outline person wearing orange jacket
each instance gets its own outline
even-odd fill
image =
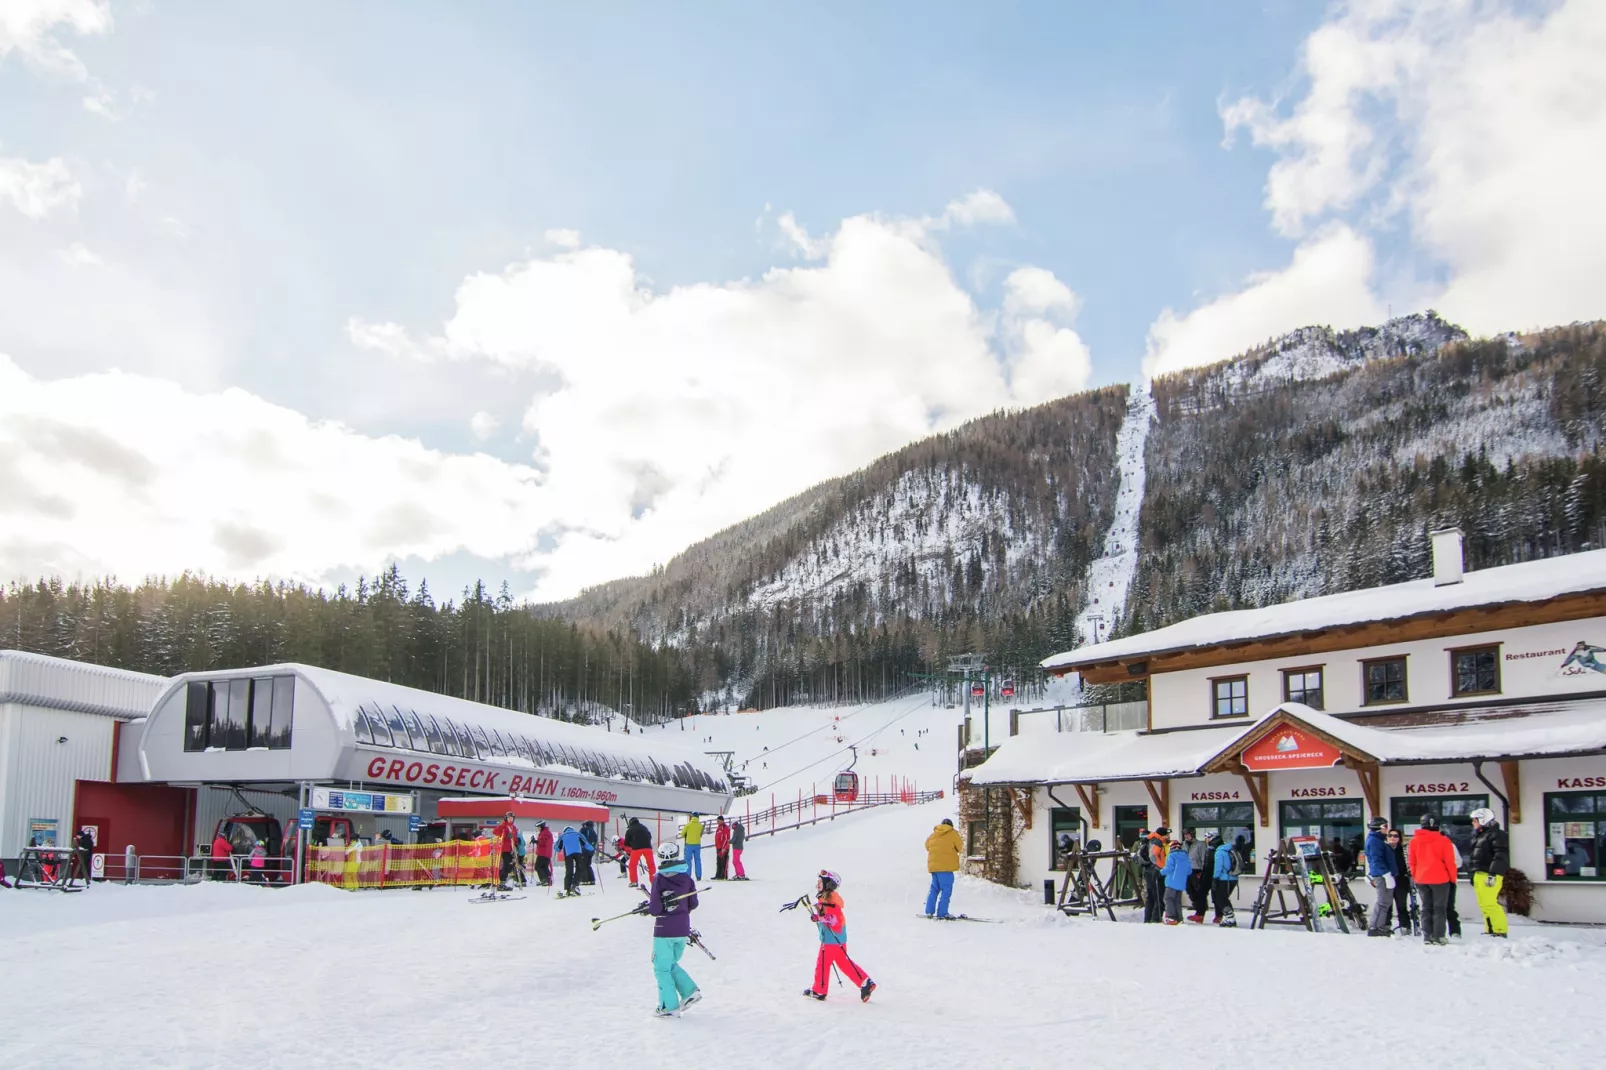
[[[1425,944],[1443,946],[1449,943],[1446,933],[1447,911],[1451,891],[1457,878],[1455,852],[1450,840],[1439,831],[1439,821],[1435,815],[1422,815],[1419,831],[1412,838],[1407,850],[1407,859],[1412,878],[1418,887],[1421,903],[1421,922]]]

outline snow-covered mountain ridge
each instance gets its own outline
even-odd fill
[[[1041,657],[1102,635],[1165,623],[1213,608],[1257,604],[1412,577],[1425,565],[1424,527],[1457,523],[1468,531],[1472,567],[1606,544],[1606,466],[1599,455],[1606,418],[1606,347],[1598,324],[1476,341],[1429,311],[1350,332],[1315,326],[1288,333],[1232,360],[1163,377],[1147,388],[1108,387],[1022,411],[998,413],[888,455],[860,472],[827,482],[688,549],[652,575],[606,584],[551,610],[576,621],[626,627],[683,651],[705,693],[741,682],[743,696],[766,703],[885,694],[959,651],[985,650],[1003,672],[1025,674]]]

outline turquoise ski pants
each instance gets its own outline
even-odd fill
[[[698,990],[696,985],[679,963],[688,941],[686,937],[655,937],[653,941],[653,966],[658,988],[660,1006],[670,1010],[677,1010],[685,998]]]

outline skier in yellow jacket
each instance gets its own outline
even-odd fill
[[[926,905],[926,916],[947,919],[951,918],[949,907],[953,889],[955,874],[959,868],[962,849],[962,840],[951,819],[944,818],[927,839],[925,844],[928,854],[928,870],[931,878]]]
[[[702,880],[701,853],[701,839],[703,832],[703,826],[699,814],[694,812],[684,827],[683,833],[685,846],[685,861],[687,872],[693,874],[695,880]]]

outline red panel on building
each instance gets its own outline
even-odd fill
[[[1339,762],[1341,755],[1338,750],[1309,733],[1282,722],[1241,754],[1241,761],[1250,771],[1264,772],[1299,769],[1330,768]]]
[[[81,780],[75,784],[74,831],[86,825],[97,827],[97,851],[119,855],[129,844],[133,845],[137,854],[182,856],[188,853],[188,831],[194,808],[194,789],[175,788],[164,784],[115,783]]]

